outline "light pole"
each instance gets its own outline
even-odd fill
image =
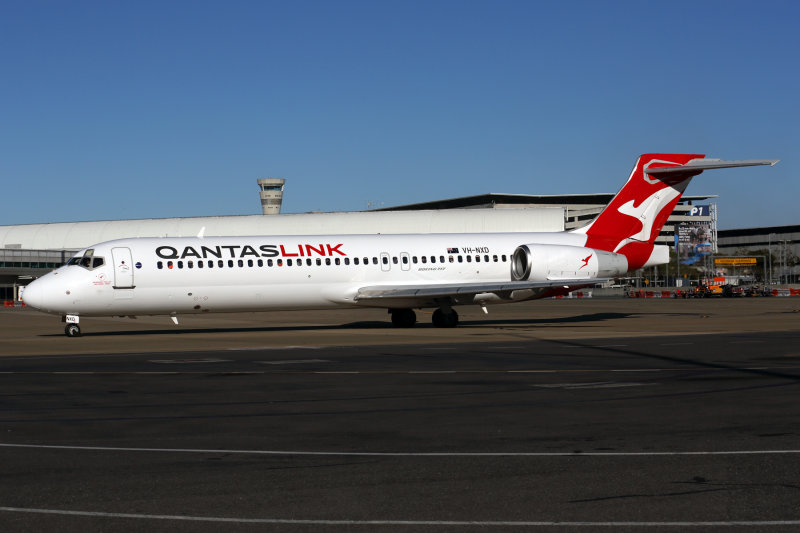
[[[771,287],[772,283],[772,277],[773,273],[772,266],[771,240],[773,235],[775,235],[774,233],[770,233],[768,236],[768,249],[769,271],[769,284]]]

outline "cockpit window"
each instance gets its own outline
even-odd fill
[[[89,270],[96,269],[104,264],[104,257],[94,257],[94,249],[87,249],[82,256],[76,256],[70,259],[67,264],[69,266],[74,265],[78,265]]]

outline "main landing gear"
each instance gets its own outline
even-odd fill
[[[458,315],[456,311],[449,307],[435,310],[432,317],[432,322],[435,327],[444,328],[450,328],[458,326]],[[416,315],[413,309],[402,308],[404,309],[390,309],[392,323],[395,327],[404,328],[410,328],[414,326],[416,322]]]

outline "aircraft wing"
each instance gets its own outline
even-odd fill
[[[368,286],[359,288],[354,298],[355,303],[364,305],[385,307],[394,304],[405,307],[420,307],[437,306],[446,301],[454,305],[477,303],[476,295],[485,294],[493,294],[504,300],[529,299],[539,297],[551,289],[566,289],[571,290],[608,281],[608,278],[578,278],[543,281],[516,281],[493,282],[410,285],[384,285]],[[515,291],[519,294],[512,296]]]

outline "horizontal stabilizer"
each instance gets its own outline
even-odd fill
[[[679,166],[661,167],[645,168],[647,174],[656,176],[683,173],[689,171],[699,171],[711,169],[742,167],[766,165],[773,166],[780,160],[749,160],[727,161],[719,159],[711,159],[702,158],[691,160],[684,165]]]

